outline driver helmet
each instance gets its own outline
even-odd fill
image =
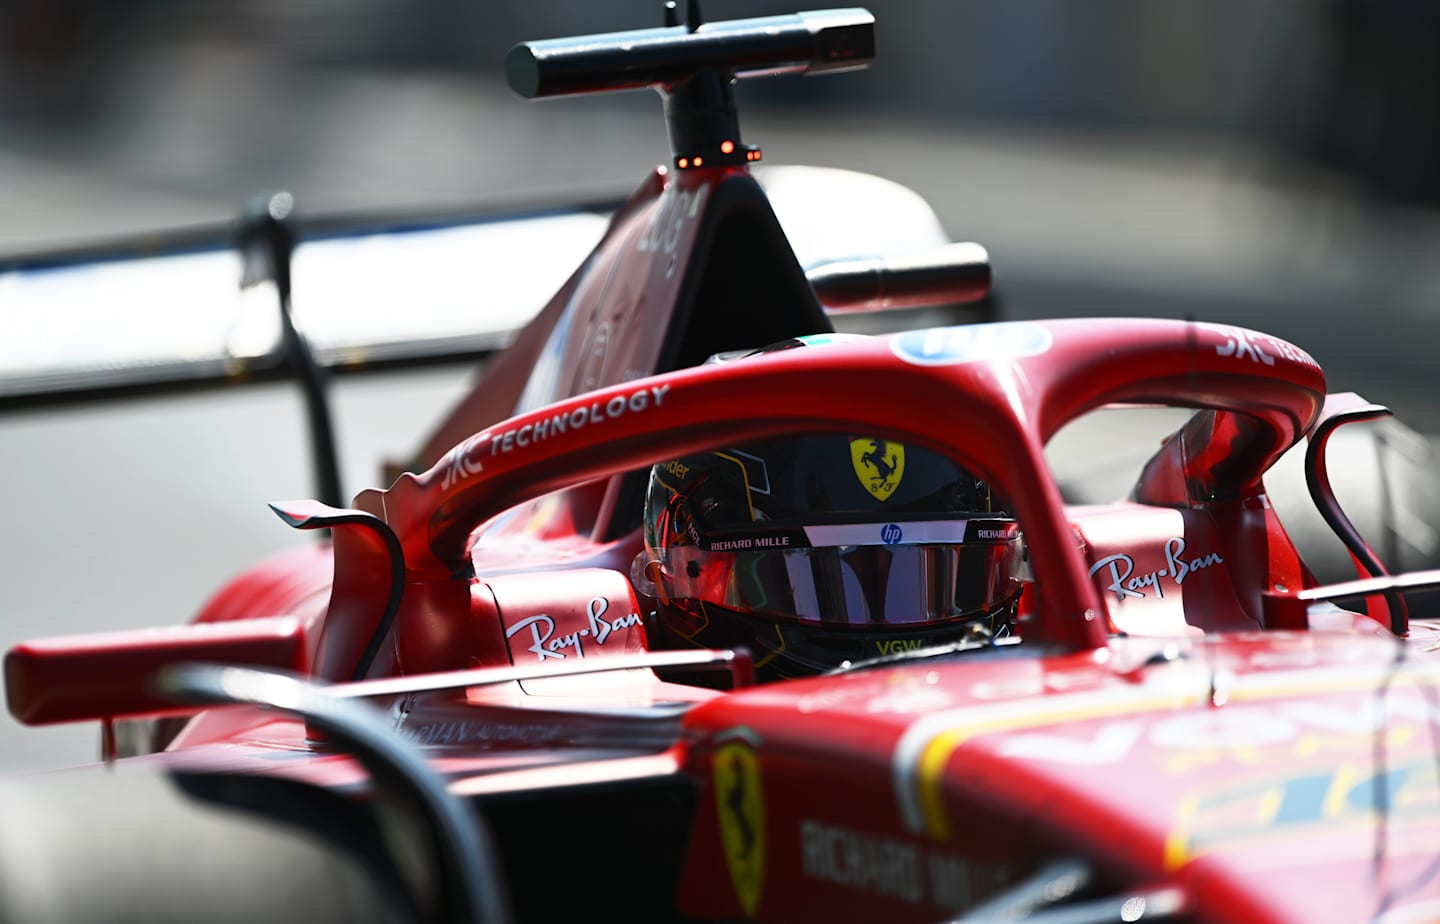
[[[1024,553],[1017,522],[986,483],[940,454],[884,436],[818,434],[789,437],[672,460],[652,467],[645,505],[641,581],[657,599],[650,636],[657,644],[750,648],[760,680],[808,675],[862,661],[976,636],[989,639],[1009,633],[1020,595]]]

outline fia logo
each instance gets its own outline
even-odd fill
[[[1053,337],[1048,327],[1032,322],[1000,322],[906,331],[890,339],[892,352],[900,359],[916,365],[932,366],[1019,359],[1047,352],[1052,347]]]
[[[885,544],[890,545],[899,543],[903,536],[903,530],[898,524],[892,523],[888,523],[883,526],[881,532],[881,539]]]
[[[861,438],[849,440],[853,469],[862,486],[878,500],[885,501],[893,494],[903,477],[905,462],[905,447],[899,443],[882,439]]]

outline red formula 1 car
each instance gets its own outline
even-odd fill
[[[528,97],[651,85],[663,87],[675,156],[616,210],[594,251],[387,489],[362,491],[348,506],[301,500],[273,505],[290,527],[329,531],[329,540],[246,570],[185,627],[27,642],[6,656],[8,707],[25,723],[102,721],[105,765],[3,783],[0,916],[16,920],[629,920],[1432,921],[1440,919],[1440,682],[1436,626],[1410,616],[1403,593],[1435,574],[1389,576],[1333,498],[1324,447],[1338,426],[1385,413],[1354,395],[1327,395],[1324,373],[1301,347],[1239,326],[1159,319],[1100,319],[937,326],[884,335],[834,335],[829,314],[846,306],[974,300],[989,283],[983,250],[962,244],[911,259],[802,270],[750,167],[760,154],[740,139],[729,82],[754,72],[860,66],[874,54],[870,15],[851,10],[531,43],[510,53],[509,80]],[[1142,465],[1125,500],[1068,505],[1043,453],[1055,433],[1090,412],[1129,404],[1196,409]],[[1269,502],[1264,478],[1281,454],[1308,436],[1307,472],[1316,504],[1356,560],[1363,580],[1321,586]],[[266,255],[286,292],[283,227],[261,220]]]

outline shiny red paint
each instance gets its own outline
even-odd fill
[[[1402,667],[1394,642],[1339,633],[1252,635],[1185,642],[1177,659],[1152,668],[1138,667],[1157,650],[1156,642],[1113,642],[1107,666],[1071,657],[966,664],[964,658],[739,693],[694,710],[689,721],[704,743],[691,752],[695,775],[713,780],[714,743],[742,728],[762,766],[767,838],[766,883],[753,913],[758,919],[827,920],[841,913],[921,921],[956,912],[955,898],[997,889],[1048,856],[1086,856],[1118,881],[1177,885],[1201,920],[1268,921],[1365,920],[1379,912],[1392,885],[1396,904],[1440,900],[1440,882],[1431,874],[1440,823],[1434,740],[1440,715],[1434,708],[1440,666],[1430,662]],[[701,799],[719,806],[701,814],[685,882],[689,911],[705,917],[743,914],[736,891],[714,881],[724,865],[724,794],[711,789]],[[1379,773],[1392,787],[1387,798],[1373,787]],[[1381,745],[1388,756],[1379,770],[1371,760]],[[1381,694],[1378,684],[1394,671],[1396,684]],[[1377,700],[1385,707],[1380,721],[1370,711]]]
[[[84,636],[33,640],[13,647],[5,656],[6,701],[18,720],[32,725],[175,710],[175,704],[152,689],[149,682],[163,666],[183,660],[247,664],[304,673],[309,667],[305,628],[296,618],[249,618],[218,624],[196,624],[139,631],[120,631]]]
[[[813,351],[786,351],[731,364],[691,369],[599,390],[480,431],[422,475],[404,475],[386,492],[363,492],[355,505],[387,520],[404,546],[408,580],[427,581],[468,573],[469,536],[476,526],[518,501],[529,500],[579,480],[590,480],[710,446],[809,430],[882,432],[945,452],[967,464],[1013,498],[1030,546],[1037,584],[1053,589],[1034,604],[1038,639],[1095,649],[1103,643],[1099,603],[1071,544],[1059,494],[1045,467],[1041,446],[1068,418],[1051,410],[1058,405],[1075,414],[1121,401],[1227,402],[1254,415],[1245,428],[1226,427],[1239,411],[1216,413],[1213,433],[1203,434],[1193,456],[1183,440],[1162,460],[1182,472],[1199,471],[1219,440],[1231,449],[1230,496],[1217,499],[1216,512],[1233,548],[1261,561],[1267,585],[1299,584],[1294,557],[1270,548],[1284,537],[1258,500],[1260,473],[1313,422],[1323,398],[1323,376],[1312,362],[1277,358],[1270,367],[1227,355],[1234,333],[1178,322],[1117,320],[1109,322],[1049,322],[1032,326],[1053,339],[1051,347],[1035,356],[924,367],[898,357],[886,339],[836,345]],[[1123,376],[1092,361],[1106,353],[1122,358]],[[547,426],[547,438],[520,447],[518,435]],[[943,428],[935,427],[935,406],[952,409]],[[1258,614],[1258,596],[1252,595],[1246,610]],[[569,429],[553,436],[558,421]]]
[[[463,795],[537,800],[675,784],[696,797],[686,843],[656,843],[626,864],[685,857],[673,894],[681,912],[708,919],[929,921],[969,908],[1052,860],[1078,856],[1091,864],[1102,892],[1179,896],[1191,920],[1299,922],[1370,919],[1389,909],[1440,903],[1440,879],[1421,875],[1440,845],[1436,741],[1434,638],[1423,624],[1407,648],[1358,614],[1331,615],[1308,630],[1264,631],[1264,598],[1314,584],[1264,494],[1265,470],[1317,423],[1326,394],[1324,374],[1297,346],[1233,326],[1144,319],[1056,321],[905,333],[702,366],[681,362],[700,276],[687,269],[737,215],[763,228],[768,209],[744,169],[655,172],[617,215],[598,249],[423,449],[416,472],[358,495],[348,511],[300,501],[276,506],[291,525],[333,528],[333,542],[267,563],[232,582],[198,617],[244,634],[258,617],[286,614],[303,630],[304,669],[343,695],[367,696]],[[671,683],[616,658],[646,650],[644,620],[657,603],[632,583],[631,564],[641,549],[626,474],[702,448],[822,429],[883,434],[951,455],[1013,500],[1035,580],[1026,590],[1020,644],[724,693]],[[1067,509],[1042,456],[1045,443],[1072,418],[1111,404],[1150,402],[1204,408],[1155,454],[1126,503]],[[296,723],[248,708],[202,712],[152,761],[283,776],[349,792],[367,785],[359,766]],[[99,650],[108,664],[63,716],[106,718],[152,707],[111,695],[153,668],[158,652],[135,634],[55,645],[46,656],[70,670]],[[628,665],[617,672],[479,683],[409,695],[385,684],[470,668],[555,667],[580,661]],[[44,702],[61,674],[13,673],[11,701]],[[1376,777],[1395,783],[1390,804],[1378,812]],[[165,657],[198,658],[203,649],[181,645]]]

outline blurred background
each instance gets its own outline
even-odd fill
[[[1107,0],[876,0],[877,62],[867,72],[751,81],[737,87],[745,140],[763,145],[767,163],[824,165],[881,174],[928,199],[952,239],[980,241],[990,250],[1003,317],[1136,314],[1233,322],[1275,333],[1305,346],[1329,373],[1331,390],[1358,390],[1424,434],[1440,433],[1440,402],[1435,398],[1440,262],[1428,258],[1440,239],[1440,5],[1416,0]],[[538,205],[623,194],[669,153],[657,95],[648,92],[526,103],[504,87],[502,56],[516,41],[660,25],[659,0],[512,2],[364,0],[211,0],[12,0],[0,6],[0,256],[225,221],[257,190],[289,189],[304,215]],[[309,540],[285,530],[263,503],[312,493],[299,397],[284,385],[0,415],[1,537],[0,640],[185,621],[224,578],[260,556]],[[347,490],[378,484],[380,463],[411,451],[468,383],[473,368],[458,366],[338,380],[335,398]],[[94,758],[98,733],[93,727],[25,730],[0,719],[0,772],[82,762]],[[774,0],[706,0],[710,20],[793,11]],[[14,330],[0,290],[0,341]]]

